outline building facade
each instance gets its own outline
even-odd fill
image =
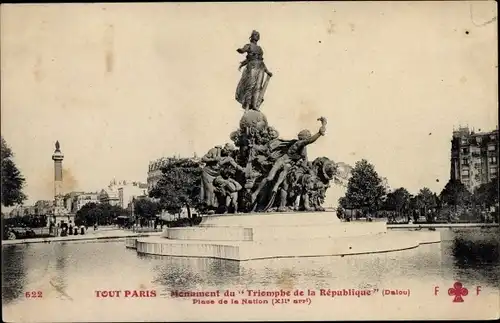
[[[64,204],[67,211],[69,213],[75,214],[77,212],[86,204],[91,203],[99,203],[99,193],[95,192],[74,191],[67,193],[64,197]]]
[[[84,194],[84,192],[78,191],[74,191],[72,192],[66,193],[64,196],[64,205],[68,213],[74,213],[77,211],[74,211],[75,207],[75,199],[78,195],[83,194]]]
[[[10,211],[9,216],[10,217],[16,217],[31,216],[36,215],[36,209],[34,205],[27,205],[29,206],[22,205],[18,205]]]
[[[39,200],[34,204],[35,210],[35,215],[49,215],[53,213],[54,206],[54,202],[50,200]]]
[[[162,176],[162,168],[168,163],[168,159],[163,157],[161,158],[160,158],[150,162],[149,164],[147,176],[147,186],[148,194],[154,188]]]
[[[113,206],[117,206],[119,203],[118,191],[117,190],[113,185],[111,185],[106,188],[101,190],[101,191],[98,196],[98,198],[99,202],[105,204],[109,204]]]
[[[128,182],[130,183],[124,182],[118,189],[119,205],[123,208],[127,208],[134,199],[140,197],[147,195],[147,184],[136,182]]]
[[[126,209],[134,198],[148,194],[147,193],[147,184],[141,182],[135,181],[128,181],[124,180],[120,181],[112,180],[107,188],[103,189],[98,195],[98,199],[100,203],[106,203],[120,207]]]
[[[75,196],[73,200],[71,212],[74,213],[78,212],[84,205],[91,203],[95,203],[95,204],[99,203],[99,198],[98,200],[99,194],[96,192],[92,192],[90,193],[83,193],[76,196]]]
[[[490,132],[476,132],[472,131],[467,127],[462,127],[454,131],[451,143],[451,167],[450,178],[453,180],[458,180],[465,185],[470,192],[474,192],[476,188],[498,178],[498,128]]]

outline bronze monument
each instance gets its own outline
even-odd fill
[[[272,75],[264,63],[262,49],[257,43],[261,35],[255,30],[250,35],[250,43],[237,50],[241,54],[247,53],[246,59],[240,63],[240,68],[245,67],[236,90],[236,99],[242,106],[244,110],[239,129],[230,134],[230,138],[234,144],[227,144],[223,147],[219,146],[211,149],[202,159],[203,166],[201,198],[207,208],[218,213],[235,212],[304,211],[319,211],[324,210],[321,205],[324,201],[326,191],[337,170],[336,164],[326,157],[320,157],[310,162],[307,155],[307,147],[326,134],[327,119],[323,117],[317,118],[321,123],[319,130],[313,135],[308,129],[298,132],[297,139],[289,140],[280,139],[278,131],[267,123],[267,119],[260,109],[269,80]]]

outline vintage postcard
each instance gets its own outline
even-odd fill
[[[498,163],[498,66],[497,3],[493,1],[373,2],[332,2],[5,4],[1,6],[2,314],[5,322],[122,322],[326,320],[426,320],[499,319],[500,285]]]

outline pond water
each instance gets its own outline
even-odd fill
[[[138,255],[135,250],[126,249],[124,241],[84,242],[68,242],[44,244],[10,245],[2,247],[2,293],[4,321],[36,321],[40,322],[75,321],[167,321],[171,320],[320,319],[449,318],[492,318],[498,316],[500,264],[498,229],[465,229],[460,231],[446,231],[447,239],[439,244],[431,244],[407,251],[357,256],[279,259],[242,262],[212,259],[169,257]],[[212,291],[216,290],[247,294],[247,290],[303,290],[307,298],[308,289],[317,292],[309,305],[292,306],[263,304],[246,306],[194,305],[192,299],[171,297],[171,291]],[[99,291],[121,291],[121,297],[125,290],[155,291],[156,297],[130,298],[108,298],[96,297]],[[340,297],[318,296],[321,290],[371,290],[375,295],[369,299],[361,297]],[[453,303],[447,291],[458,280],[469,290],[464,303]],[[384,296],[383,289],[407,291],[411,293],[408,297]],[[26,297],[26,292],[39,292],[44,295],[40,298]],[[435,296],[436,285],[440,291]]]

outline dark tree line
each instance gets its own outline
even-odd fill
[[[350,217],[348,210],[357,210],[358,215],[371,216],[390,213],[389,218],[404,217],[408,222],[411,217],[416,221],[419,217],[424,216],[427,222],[435,221],[437,217],[444,217],[449,221],[459,213],[469,213],[478,212],[482,214],[488,213],[491,208],[497,206],[497,211],[492,213],[498,222],[498,180],[494,180],[477,188],[474,193],[470,193],[460,181],[450,180],[438,195],[425,186],[415,195],[410,194],[407,189],[402,187],[390,192],[386,192],[378,175],[373,166],[364,159],[356,163],[348,183],[346,195],[339,199],[338,215],[342,217]]]
[[[156,217],[161,211],[159,203],[156,202],[149,199],[143,198],[139,199],[136,199],[133,201],[134,205],[134,215],[150,220]]]
[[[118,206],[113,206],[109,204],[105,203],[100,204],[92,203],[88,203],[83,206],[80,210],[78,210],[75,216],[75,225],[79,225],[92,226],[96,224],[99,225],[109,225],[114,224],[119,216],[128,216],[129,212],[126,210]]]
[[[48,220],[46,215],[26,215],[6,218],[2,214],[2,225],[5,227],[21,227],[38,228],[46,226]]]

